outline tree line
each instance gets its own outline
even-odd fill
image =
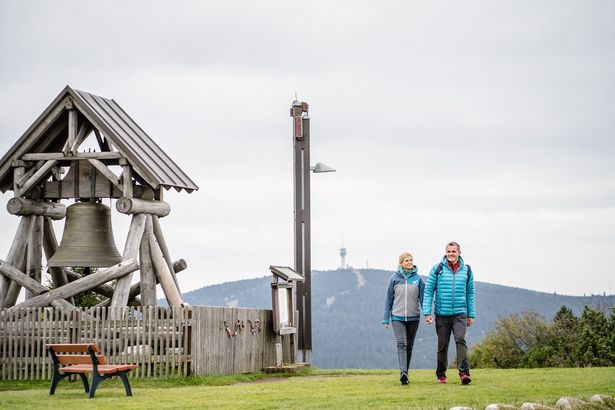
[[[507,315],[498,320],[494,329],[479,343],[474,345],[469,352],[469,360],[472,367],[495,368],[577,367],[608,366],[615,366],[615,307],[603,308],[585,307],[579,317],[575,316],[570,308],[563,305],[555,315],[552,323],[547,323],[544,317],[534,311],[527,311],[517,314]]]

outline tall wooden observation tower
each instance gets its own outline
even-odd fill
[[[199,188],[152,139],[133,121],[115,101],[71,88],[67,86],[0,160],[0,189],[3,193],[12,190],[13,194],[7,205],[7,211],[21,219],[13,242],[4,261],[0,261],[0,308],[39,307],[47,306],[70,307],[73,296],[85,291],[94,291],[109,298],[103,305],[122,307],[132,304],[151,306],[156,304],[156,283],[160,282],[169,305],[176,306],[183,304],[176,273],[185,267],[184,261],[172,262],[159,220],[170,213],[170,205],[163,201],[163,190],[172,188],[190,193]],[[131,216],[131,223],[122,254],[116,251],[110,221],[110,209],[102,203],[104,199],[116,199],[116,211]],[[66,218],[64,234],[59,246],[53,228],[53,221]],[[99,152],[79,152],[80,147],[87,138],[95,139]],[[42,283],[43,250],[52,282],[51,288]],[[26,301],[16,304],[21,287],[26,288]],[[140,270],[140,282],[131,286],[133,273]],[[75,201],[67,209],[63,200]],[[83,267],[81,274],[71,267]],[[109,283],[117,279],[114,286]]]

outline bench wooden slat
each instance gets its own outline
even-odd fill
[[[92,365],[92,358],[88,355],[82,355],[72,354],[70,355],[57,355],[58,363],[68,365],[83,364],[87,364]],[[98,364],[106,364],[105,356],[97,355]]]
[[[101,352],[100,348],[97,343],[83,343],[79,344],[47,344],[46,346],[47,348],[51,347],[55,353],[87,353],[89,347],[91,346],[94,352],[97,353]]]
[[[136,365],[127,364],[125,365],[100,365],[97,367],[99,374],[104,374],[115,373],[121,371],[129,370],[139,367]],[[60,373],[89,373],[93,370],[91,365],[81,365],[77,364],[59,369]]]

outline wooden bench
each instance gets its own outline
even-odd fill
[[[72,374],[79,374],[83,383],[85,392],[89,394],[89,399],[93,398],[99,383],[112,377],[117,376],[122,379],[126,392],[126,396],[132,396],[130,385],[126,373],[139,366],[134,364],[107,364],[104,356],[100,354],[101,350],[99,346],[95,343],[59,344],[47,344],[46,347],[53,361],[53,374],[50,391],[50,395],[54,395],[56,387],[60,380]],[[86,373],[92,373],[92,378],[91,388],[88,383]]]

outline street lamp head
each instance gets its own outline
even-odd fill
[[[331,172],[335,172],[336,170],[320,162],[319,161],[316,165],[310,168],[312,172],[317,173]]]

